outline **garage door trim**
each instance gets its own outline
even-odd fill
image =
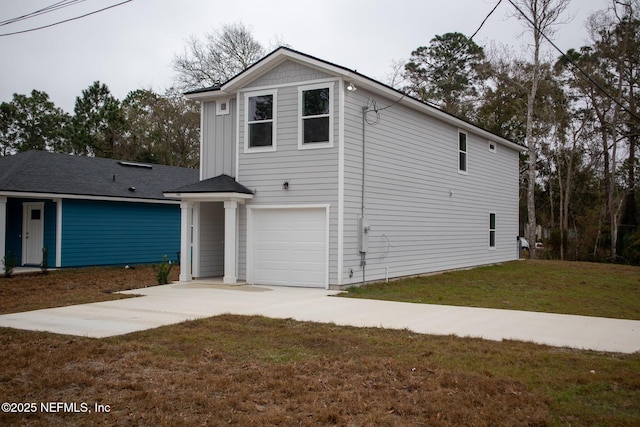
[[[250,285],[255,283],[255,262],[254,257],[255,221],[254,212],[260,210],[277,209],[281,210],[324,209],[325,213],[325,235],[324,239],[325,249],[324,264],[325,262],[324,275],[324,281],[323,285],[325,289],[329,289],[329,244],[330,204],[296,204],[294,205],[255,205],[253,206],[247,205],[247,250],[246,255],[247,277],[247,281]]]

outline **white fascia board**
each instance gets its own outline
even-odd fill
[[[220,193],[209,193],[205,192],[195,193],[185,193],[175,192],[173,193],[164,193],[165,197],[176,198],[186,201],[186,200],[193,201],[235,201],[242,203],[253,198],[253,195],[244,193],[236,193],[232,192]]]
[[[164,204],[179,204],[180,200],[160,199],[126,198],[122,197],[96,196],[68,194],[47,193],[29,192],[15,192],[1,191],[0,196],[5,196],[15,198],[26,198],[49,199],[55,200],[62,199],[87,200],[98,201],[128,202],[133,203]]]

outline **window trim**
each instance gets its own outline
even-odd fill
[[[468,175],[468,167],[469,163],[468,160],[469,144],[469,140],[468,133],[458,129],[457,151],[458,155],[458,174]],[[460,146],[461,144],[461,136],[464,135],[465,146],[465,150],[463,151]],[[464,169],[462,168],[461,159],[464,154]]]
[[[270,90],[266,90],[250,92],[246,92],[244,95],[244,134],[243,136],[244,140],[244,153],[276,152],[277,148],[277,90],[274,89]],[[263,96],[268,95],[273,96],[272,113],[272,118],[270,121],[272,123],[272,146],[250,147],[249,144],[249,125],[255,123],[267,123],[268,121],[259,121],[251,122],[248,120],[249,108],[249,98],[254,97]]]
[[[493,211],[489,211],[489,241],[488,250],[496,250],[497,244],[497,214]],[[492,226],[492,221],[493,223],[493,229]],[[493,217],[493,222],[492,220]]]
[[[300,86],[298,88],[298,149],[301,150],[315,149],[330,148],[334,147],[334,81],[329,82]],[[328,115],[307,116],[303,116],[303,96],[305,91],[315,90],[318,89],[329,89],[329,111]],[[304,133],[304,121],[305,117],[310,118],[314,118],[329,117],[329,141],[323,142],[303,143]]]

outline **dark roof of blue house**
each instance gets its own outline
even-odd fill
[[[33,150],[14,155],[0,157],[0,192],[59,194],[60,195],[88,196],[167,200],[162,193],[166,190],[192,183],[199,180],[199,171],[195,169],[101,158],[53,153]]]
[[[237,182],[234,178],[224,174],[218,176],[187,185],[168,192],[173,193],[234,193],[253,194],[253,192],[241,184]]]

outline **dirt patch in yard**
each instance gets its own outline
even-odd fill
[[[47,274],[37,273],[17,274],[10,278],[0,277],[0,314],[84,303],[126,298],[131,296],[119,294],[115,292],[152,286],[157,284],[154,270],[149,264],[127,269],[123,267],[97,267],[49,271]],[[175,266],[170,272],[170,281],[178,280],[179,272],[179,267]]]

